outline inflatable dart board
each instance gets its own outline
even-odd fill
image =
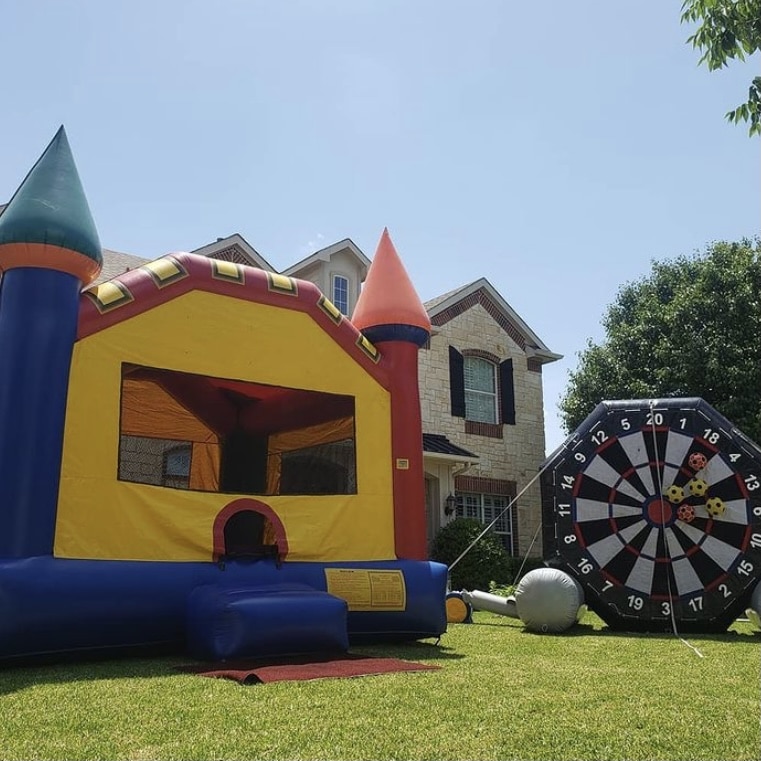
[[[699,398],[603,402],[545,463],[542,478],[543,543],[545,563],[570,573],[582,584],[587,604],[613,629],[633,631],[666,631],[676,625],[678,632],[724,631],[746,609],[751,593],[761,578],[761,450],[705,401]]]

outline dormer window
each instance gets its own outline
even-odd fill
[[[338,310],[344,315],[348,315],[349,311],[349,279],[341,275],[333,275],[332,282],[332,293],[331,300]]]

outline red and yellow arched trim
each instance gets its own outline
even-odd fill
[[[236,513],[246,511],[254,511],[264,516],[269,522],[275,534],[275,543],[278,548],[278,553],[281,560],[286,558],[289,550],[287,536],[283,525],[278,515],[266,504],[258,500],[247,498],[239,498],[227,504],[215,517],[213,527],[213,558],[216,563],[225,553],[224,529],[227,522]]]

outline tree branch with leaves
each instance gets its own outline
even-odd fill
[[[686,40],[702,53],[699,64],[705,64],[711,72],[726,67],[731,59],[743,61],[761,49],[761,0],[685,0],[682,5],[681,22],[698,24],[696,31]],[[732,123],[747,122],[749,126],[749,135],[761,135],[761,76],[755,76],[749,88],[748,100],[726,114],[726,119]]]

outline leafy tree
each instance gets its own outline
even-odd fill
[[[733,243],[719,242],[710,245],[704,252],[652,264],[652,274],[622,287],[601,321],[607,337],[598,345],[590,341],[580,354],[578,368],[570,374],[569,386],[559,406],[567,432],[573,431],[602,400],[701,396],[756,442],[761,442],[761,238]]]
[[[698,23],[697,30],[686,40],[702,53],[699,64],[705,63],[710,71],[725,67],[731,59],[743,60],[761,49],[761,0],[683,0],[681,19],[683,23]],[[742,121],[749,122],[749,135],[761,134],[761,76],[755,76],[751,83],[748,100],[726,114],[728,121],[736,123]]]

